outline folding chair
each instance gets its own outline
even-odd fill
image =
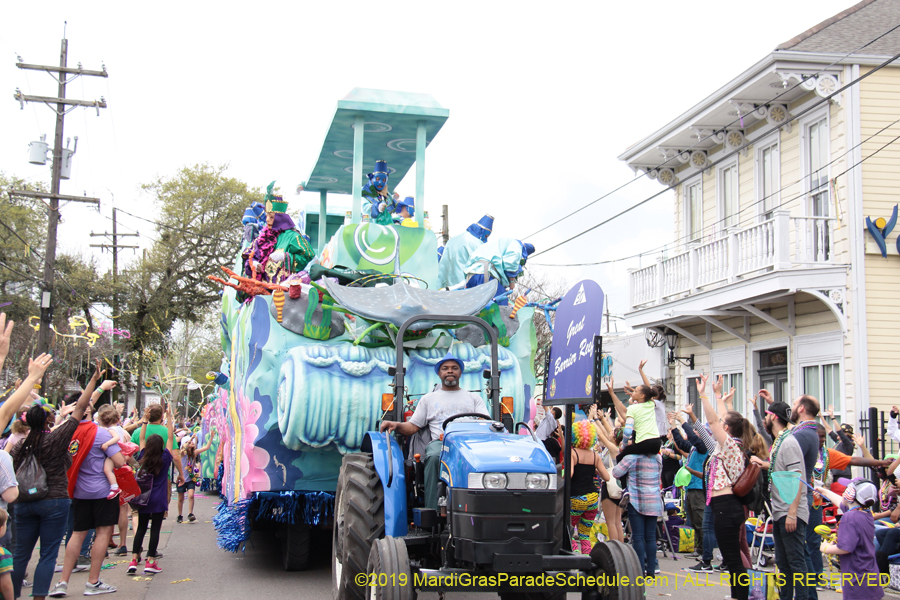
[[[765,559],[764,551],[767,537],[774,546],[774,540],[772,510],[768,501],[764,503],[765,518],[760,527],[759,521],[760,517],[757,517],[757,525],[754,529],[752,539],[749,545],[751,554],[751,558],[758,538],[760,542],[754,566],[754,570],[759,570],[761,566],[766,566],[763,562]]]

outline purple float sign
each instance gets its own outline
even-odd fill
[[[550,357],[546,404],[556,400],[582,399],[592,401],[594,394],[594,337],[600,334],[601,330],[604,300],[604,293],[597,283],[591,280],[582,280],[574,285],[561,301],[556,312]]]

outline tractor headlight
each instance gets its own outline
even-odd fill
[[[502,473],[486,473],[483,477],[483,484],[485,489],[505,489],[507,485],[507,476]]]
[[[542,473],[528,473],[525,478],[525,487],[530,490],[543,489],[547,489],[549,486],[549,475]]]

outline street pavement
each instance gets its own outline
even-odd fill
[[[312,565],[306,572],[284,572],[281,566],[280,545],[272,532],[254,532],[244,552],[231,553],[218,549],[212,521],[219,498],[198,493],[195,506],[196,523],[175,524],[176,498],[171,505],[170,518],[164,521],[160,543],[162,573],[145,577],[139,568],[138,577],[126,576],[125,570],[131,558],[110,557],[104,564],[112,565],[101,571],[101,579],[118,588],[118,592],[107,597],[134,600],[212,600],[229,599],[252,600],[315,600],[331,598],[331,531],[314,531]],[[661,575],[668,578],[668,586],[661,580],[659,586],[646,588],[646,599],[683,598],[693,600],[721,600],[729,596],[729,587],[721,585],[719,575],[700,576],[682,571],[697,561],[682,556],[677,560],[659,555]],[[73,574],[69,586],[69,597],[81,596],[87,579],[87,572]],[[456,600],[474,600],[497,597],[491,594],[456,592],[447,592],[444,598]],[[819,592],[819,600],[840,600],[841,596],[834,592]],[[417,595],[423,600],[439,600],[436,592],[422,592]],[[568,594],[568,600],[579,600],[580,594]],[[131,531],[127,544],[131,548]],[[58,560],[62,564],[62,547]]]

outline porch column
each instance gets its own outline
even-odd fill
[[[773,250],[774,258],[774,264],[773,266],[776,271],[790,268],[791,261],[790,256],[790,211],[786,210],[775,210],[773,217],[773,226],[774,246]]]
[[[633,311],[635,305],[635,277],[634,273],[639,269],[630,268],[626,270],[628,274],[629,298],[629,305]]]
[[[424,121],[417,121],[416,144],[416,191],[415,204],[416,220],[419,228],[424,227],[424,216],[425,212],[424,193],[425,161],[426,137],[426,129]]]
[[[327,190],[320,190],[319,215],[318,232],[318,248],[317,253],[321,258],[321,255],[327,242],[326,238],[327,234]]]
[[[356,115],[354,125],[353,160],[352,201],[351,223],[356,224],[361,223],[361,187],[363,171],[364,135],[364,117],[361,115]]]
[[[698,289],[699,273],[699,255],[697,248],[699,244],[695,242],[689,244],[689,253],[688,257],[689,267],[689,289],[691,294],[696,293]]]
[[[726,230],[727,236],[727,255],[726,259],[727,279],[728,283],[732,283],[736,281],[739,268],[740,251],[737,233],[738,228],[730,228]]]
[[[659,305],[663,304],[663,298],[665,295],[665,282],[664,261],[661,257],[657,259],[656,272],[657,276],[656,287],[656,304]]]

